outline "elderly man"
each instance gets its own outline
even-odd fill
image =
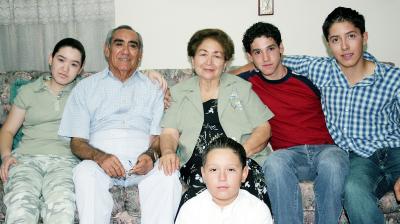
[[[108,190],[113,185],[125,185],[138,184],[140,197],[142,223],[157,223],[161,224],[172,223],[178,206],[182,189],[177,173],[171,176],[167,176],[154,165],[155,160],[154,155],[149,148],[154,148],[157,144],[160,131],[159,123],[163,113],[163,91],[146,76],[136,70],[142,57],[142,40],[140,34],[128,26],[120,26],[110,31],[105,44],[104,53],[109,65],[106,69],[83,80],[75,87],[66,105],[59,131],[59,135],[71,138],[71,148],[73,153],[83,160],[74,170],[73,178],[75,185],[77,206],[79,214],[80,223],[86,224],[93,223],[109,223],[113,205],[113,199]]]

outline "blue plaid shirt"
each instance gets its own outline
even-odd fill
[[[350,86],[335,59],[331,57],[289,56],[284,57],[283,64],[295,71],[308,77],[320,90],[322,105],[328,129],[336,144],[343,149],[347,151],[353,151],[363,157],[369,157],[378,149],[400,147],[400,68],[379,63],[370,53],[364,52],[364,58],[373,62],[376,64],[374,74],[365,78],[354,86]]]
[[[66,104],[63,115],[58,134],[65,137],[77,137],[87,139],[94,133],[98,131],[114,129],[130,129],[137,130],[149,135],[159,135],[161,130],[159,123],[160,123],[163,113],[163,94],[158,85],[153,83],[148,77],[137,71],[126,81],[122,82],[112,75],[108,68],[106,70],[86,78],[79,82],[73,90]]]

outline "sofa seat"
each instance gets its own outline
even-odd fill
[[[139,194],[137,186],[126,187],[128,188],[114,186],[110,190],[114,200],[114,205],[110,221],[110,224],[140,224],[140,211]],[[302,182],[300,185],[302,193],[304,213],[304,224],[310,224],[314,223],[315,205],[313,187],[313,182]],[[400,223],[400,208],[394,196],[393,192],[389,192],[378,202],[385,215],[386,224],[396,224]],[[4,223],[6,208],[2,201],[4,195],[2,183],[0,183],[0,223]],[[339,223],[348,223],[348,220],[343,212]],[[77,213],[76,214],[75,223],[79,223]]]
[[[313,189],[314,185],[310,180],[305,182],[301,182],[300,185],[302,193],[304,220],[304,224],[310,224],[315,223],[314,219],[315,209],[315,197]],[[389,192],[383,196],[379,201],[379,205],[383,212],[385,217],[385,224],[400,224],[400,207],[395,197],[393,192]],[[339,223],[348,223],[348,219],[343,211]]]
[[[110,193],[111,193],[114,201],[114,205],[110,221],[110,224],[140,224],[140,211],[139,194],[137,185],[125,188],[123,187],[115,186],[110,189]],[[3,184],[0,180],[0,223],[4,223],[5,221],[6,207],[3,202],[4,191],[3,190]],[[76,210],[75,217],[75,223],[79,223],[78,214]],[[39,220],[39,223],[42,223],[42,220]]]
[[[116,187],[110,188],[114,201],[114,206],[111,218],[110,223],[127,224],[133,224],[140,223],[140,211],[139,198],[137,186],[133,186],[128,188]],[[16,80],[32,80],[44,74],[48,74],[48,72],[38,71],[16,71],[12,72],[0,73],[0,126],[4,121],[6,116],[10,109],[10,88]],[[380,206],[385,215],[386,224],[391,224],[400,223],[400,208],[394,196],[393,192],[388,192],[379,202]],[[314,223],[315,204],[314,199],[313,186],[312,182],[304,182],[300,184],[302,192],[304,213],[304,223],[309,224]],[[164,75],[170,87],[175,84],[192,76],[192,69],[160,69],[155,71],[157,71]],[[3,203],[3,186],[0,180],[0,223],[3,223],[5,215],[6,209]],[[340,223],[347,223],[346,215],[342,215]],[[93,73],[86,73],[81,77],[83,78],[92,74]],[[77,217],[75,222],[78,223]]]

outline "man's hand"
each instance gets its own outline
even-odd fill
[[[159,165],[159,169],[161,169],[162,168],[165,174],[166,175],[170,176],[175,171],[179,169],[179,166],[180,162],[178,157],[176,153],[171,151],[163,154],[160,159]]]
[[[106,153],[99,153],[99,155],[96,155],[95,159],[93,160],[111,177],[121,177],[125,176],[125,170],[123,166],[117,157],[114,155]]]
[[[5,184],[8,180],[8,173],[10,166],[17,163],[17,161],[15,157],[11,155],[7,155],[9,156],[4,156],[2,159],[2,163],[0,169],[0,173],[1,179]]]
[[[153,70],[151,70],[145,73],[153,82],[158,82],[158,83],[165,94],[166,89],[167,91],[168,86],[167,82],[161,73],[158,72]]]
[[[143,154],[139,156],[136,165],[130,170],[130,174],[131,173],[139,175],[145,175],[150,171],[153,169],[153,162],[152,158],[148,155],[147,154]]]
[[[396,182],[394,186],[394,192],[397,200],[400,201],[400,177],[399,177]]]

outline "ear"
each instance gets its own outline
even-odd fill
[[[107,59],[109,58],[110,53],[110,49],[108,44],[105,44],[104,47],[104,54]]]
[[[248,167],[249,166],[245,166],[243,169],[242,174],[241,182],[244,183],[248,175],[249,170]]]
[[[247,57],[249,61],[253,63],[254,62],[253,59],[252,55],[250,53],[246,52]]]
[[[50,54],[48,58],[48,63],[50,67],[52,64],[53,58],[51,54]]]
[[[281,56],[282,54],[283,56],[284,51],[284,47],[282,41],[279,46]]]
[[[202,177],[204,183],[206,183],[205,174],[204,168],[202,165],[201,169],[201,173]]]
[[[227,60],[224,64],[223,72],[226,72],[226,68],[227,68],[229,63]]]
[[[83,70],[84,72],[84,67],[85,63],[83,64],[82,64],[80,69],[77,75],[80,76],[78,75],[82,74]]]
[[[366,45],[367,44],[368,36],[368,32],[364,32],[363,35],[363,45]]]
[[[140,51],[138,59],[139,63],[141,62],[143,55],[143,51]]]

